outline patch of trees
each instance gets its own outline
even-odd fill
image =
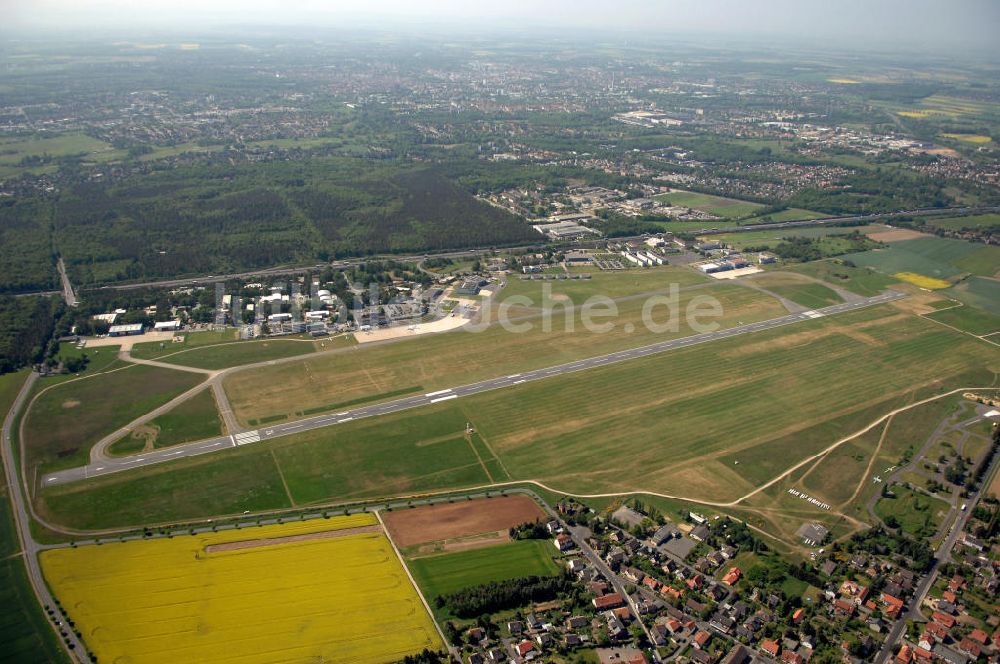
[[[628,237],[651,233],[657,233],[663,230],[662,226],[652,222],[616,214],[606,210],[599,210],[598,215],[603,221],[587,225],[600,230],[607,238]]]
[[[828,236],[832,238],[844,239],[848,241],[846,248],[833,253],[829,248],[822,245],[823,238],[817,238],[793,236],[783,238],[782,242],[771,250],[784,260],[805,262],[817,260],[833,255],[865,251],[872,247],[872,243],[865,235],[855,232],[849,234]]]
[[[49,229],[51,206],[47,199],[0,198],[0,292],[28,292],[54,289],[58,287],[54,256]]]
[[[934,558],[933,551],[927,543],[912,539],[899,531],[889,531],[877,526],[864,532],[853,535],[849,541],[847,547],[849,551],[860,550],[880,555],[892,552],[906,557],[913,561],[913,570],[920,572],[927,571],[932,566]]]
[[[961,486],[965,481],[968,468],[965,460],[961,457],[957,457],[955,461],[947,466],[944,471],[945,477],[950,483]]]
[[[516,540],[543,539],[547,539],[551,536],[545,525],[539,521],[525,523],[515,526],[509,529],[509,535],[511,539]]]
[[[29,297],[19,298],[9,295],[0,295],[0,374],[12,372],[29,365],[43,361],[50,349],[56,318],[62,314],[63,306],[57,298]]]
[[[549,577],[529,576],[501,582],[493,582],[464,589],[458,592],[436,598],[435,603],[438,608],[445,608],[458,618],[474,618],[481,615],[514,608],[532,603],[552,600],[560,594],[572,590],[573,582],[569,575]]]
[[[426,648],[419,653],[412,655],[407,655],[402,659],[397,661],[397,664],[443,664],[450,661],[448,654],[437,651],[432,651]]]

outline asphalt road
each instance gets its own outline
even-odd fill
[[[740,335],[772,329],[805,321],[860,309],[905,297],[904,293],[888,290],[880,295],[758,322],[666,341],[540,369],[481,381],[474,383],[361,407],[333,414],[327,414],[191,443],[126,457],[96,460],[86,465],[49,474],[42,478],[43,486],[54,486],[178,459],[200,455],[278,437],[296,434],[359,419],[384,415],[533,381],[569,374]]]
[[[938,576],[940,565],[950,559],[952,551],[959,535],[963,530],[971,514],[982,495],[983,489],[988,486],[997,466],[1000,462],[1000,455],[996,455],[991,463],[991,468],[985,473],[976,493],[964,501],[968,505],[965,511],[959,511],[950,531],[937,550],[931,570],[921,578],[914,592],[913,598],[908,605],[908,609],[892,626],[875,660],[876,664],[886,664],[892,660],[895,648],[904,632],[907,620],[921,621],[925,619],[920,612],[920,607],[928,591]]]
[[[57,264],[59,274],[62,286],[62,294],[68,306],[73,307],[77,306],[78,300],[76,296],[71,282],[67,273],[63,259],[60,257]]]
[[[39,607],[56,607],[56,603],[45,582],[39,565],[38,554],[42,548],[34,539],[30,527],[31,522],[24,499],[24,493],[19,485],[12,445],[11,431],[15,416],[23,406],[39,375],[33,371],[26,381],[4,420],[0,437],[2,441],[2,456],[5,475],[19,542],[29,581],[38,601]],[[73,661],[90,662],[86,649],[70,628],[62,628],[66,630],[65,643],[73,644],[73,650],[70,656]],[[58,616],[59,625],[64,625],[66,616]]]

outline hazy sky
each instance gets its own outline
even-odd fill
[[[1000,53],[1000,0],[534,0],[181,0],[0,0],[0,12],[8,27],[29,34],[32,28],[46,27],[78,29],[106,27],[179,28],[194,31],[207,27],[259,25],[300,25],[342,27],[353,25],[393,28],[405,25],[418,29],[429,24],[467,26],[473,30],[557,27],[561,30],[605,28],[620,32],[651,32],[786,37],[830,43],[894,45],[935,50],[954,47],[960,56],[965,49]]]

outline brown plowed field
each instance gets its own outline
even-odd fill
[[[522,523],[545,519],[546,515],[530,497],[521,495],[479,499],[473,501],[461,500],[454,503],[447,503],[383,513],[383,520],[392,538],[399,548],[426,543],[503,530]]]

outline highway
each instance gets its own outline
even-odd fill
[[[772,319],[665,341],[530,371],[485,380],[460,386],[360,407],[333,414],[327,414],[162,449],[133,456],[93,460],[87,465],[48,474],[42,478],[43,486],[54,486],[165,462],[219,451],[227,448],[253,444],[263,440],[291,435],[360,419],[385,415],[481,393],[659,354],[664,352],[780,327],[881,304],[904,297],[904,293],[888,290],[879,295],[818,309],[795,313]]]

